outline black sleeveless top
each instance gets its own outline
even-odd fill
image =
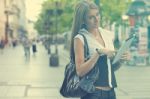
[[[94,86],[108,87],[108,86],[113,88],[116,87],[117,87],[116,78],[115,77],[114,70],[111,65],[111,68],[108,67],[107,60],[107,56],[105,55],[101,56],[100,56],[97,62],[97,64],[99,71],[99,76],[94,84]]]

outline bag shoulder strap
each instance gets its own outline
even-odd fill
[[[86,61],[89,57],[89,49],[86,37],[85,36],[83,33],[78,33],[81,35],[82,35],[84,42],[84,55]],[[71,55],[70,58],[71,56],[71,60],[74,64],[75,62],[75,58],[73,57],[76,57]]]
[[[81,36],[82,34],[84,41],[84,57],[87,58],[88,58],[89,54],[89,48],[87,40],[84,34],[80,33]]]

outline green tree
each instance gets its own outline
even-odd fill
[[[121,18],[123,14],[125,14],[128,9],[129,5],[131,2],[131,0],[101,0],[100,4],[101,18],[102,16],[101,21],[102,28],[103,27],[107,26],[105,25],[111,26],[114,22],[118,24],[122,24],[121,23],[122,18]]]
[[[35,28],[38,32],[40,34],[49,34],[51,35],[56,32],[56,18],[55,11],[56,7],[55,3],[58,2],[59,2],[59,6],[58,4],[57,9],[61,10],[64,12],[60,15],[58,15],[57,20],[57,24],[58,30],[57,28],[58,32],[57,30],[58,33],[63,33],[65,31],[69,31],[71,28],[72,24],[73,14],[74,6],[78,0],[49,0],[45,1],[42,5],[42,10],[39,16],[37,21],[35,23]],[[53,12],[50,12],[51,11]]]
[[[74,7],[75,5],[79,0],[48,0],[44,2],[42,6],[42,10],[40,14],[38,19],[35,24],[35,29],[37,29],[38,33],[41,34],[52,34],[56,32],[56,16],[54,12],[56,8],[55,2],[59,2],[59,6],[58,4],[57,9],[60,9],[64,12],[60,15],[58,15],[57,20],[58,33],[61,33],[65,31],[69,31],[71,29],[73,16]],[[131,2],[131,0],[100,0],[99,4],[100,6],[101,22],[100,20],[102,28],[103,27],[107,26],[111,26],[114,22],[118,24],[121,24],[121,16],[127,11],[128,7]],[[96,0],[92,0],[94,1]]]
[[[35,25],[35,28],[38,32],[40,34],[48,34],[52,35],[52,34],[56,33],[56,24],[57,26],[57,27],[61,27],[58,25],[62,24],[60,22],[62,10],[61,5],[60,7],[59,2],[56,6],[56,2],[58,1],[50,0],[45,1],[42,5],[42,10],[39,16],[37,22],[36,20],[34,27]],[[57,32],[61,32],[62,31],[61,28],[59,28]],[[57,20],[56,17],[56,13],[57,15]]]

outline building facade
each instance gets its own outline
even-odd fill
[[[18,39],[19,36],[21,31],[20,30],[21,27],[21,30],[25,30],[26,28],[26,20],[25,13],[26,15],[25,11],[26,13],[25,8],[25,1],[23,0],[0,0],[0,18],[1,16],[0,23],[0,38],[4,38],[6,42],[9,41],[11,41],[13,39]]]
[[[0,0],[0,10],[1,8],[0,13],[0,39],[4,39],[5,35],[5,24],[6,20],[5,19],[5,15],[4,10],[5,12],[4,0]]]

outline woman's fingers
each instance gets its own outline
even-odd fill
[[[130,60],[131,58],[131,56],[129,52],[126,52],[122,55],[121,60]]]
[[[105,48],[103,49],[97,49],[95,50],[102,54],[104,54],[108,56],[110,58],[114,57],[114,53],[116,53],[116,51],[114,50],[110,50]]]

